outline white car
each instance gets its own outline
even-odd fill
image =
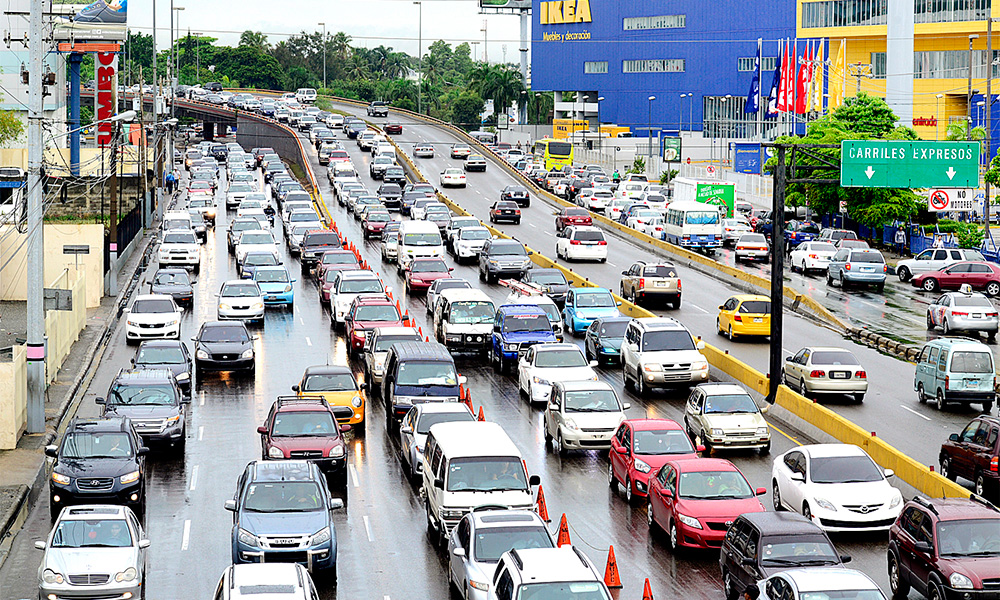
[[[663,217],[663,213],[657,210],[649,208],[651,209],[639,209],[626,219],[626,225],[631,228],[636,229],[640,226],[648,223],[653,219]]]
[[[413,152],[413,156],[417,158],[434,158],[434,148],[432,144],[426,143],[419,143],[414,146]]]
[[[260,230],[249,230],[243,232],[236,244],[235,249],[236,258],[238,263],[242,263],[247,253],[251,251],[264,251],[278,253],[277,244],[271,232]]]
[[[353,300],[360,295],[383,295],[391,292],[391,287],[386,287],[375,272],[367,270],[350,270],[339,272],[332,285],[330,292],[330,306],[334,326],[342,326],[345,322],[345,316]]]
[[[488,240],[492,239],[492,235],[486,227],[480,226],[472,226],[470,227],[462,227],[456,234],[456,238],[452,244],[453,252],[457,261],[461,261],[465,259],[476,259],[482,250],[485,244]]]
[[[722,220],[723,233],[722,242],[724,247],[734,245],[741,235],[754,232],[749,222],[742,218],[728,218]]]
[[[466,187],[466,175],[462,169],[454,168],[448,168],[441,172],[439,182],[441,188],[450,186],[461,187]]]
[[[622,403],[610,385],[606,382],[594,381],[566,382],[558,379],[552,387],[551,396],[544,413],[544,435],[546,442],[552,444],[553,449],[561,454],[573,449],[609,449],[615,432],[626,418],[624,410],[631,407],[628,403]]]
[[[343,115],[337,114],[331,114],[325,118],[325,123],[332,128],[337,129],[341,128],[343,125],[344,119]]]
[[[767,263],[770,259],[770,248],[766,238],[763,234],[750,232],[742,234],[735,242],[734,259],[736,263],[746,260],[760,260]]]
[[[598,365],[596,361],[588,362],[581,348],[572,343],[552,343],[531,346],[518,363],[518,381],[519,391],[533,403],[545,403],[549,401],[553,381],[563,382],[582,381],[598,381],[594,367]]]
[[[608,257],[608,244],[601,229],[591,226],[570,226],[561,231],[556,233],[556,242],[555,251],[557,258],[563,258],[567,260],[589,260],[601,262],[606,262]]]
[[[157,253],[157,260],[160,267],[177,266],[190,267],[197,273],[200,269],[200,244],[195,231],[188,229],[174,229],[164,232]]]
[[[623,211],[628,206],[634,203],[634,200],[626,198],[620,198],[614,197],[608,204],[605,210],[606,216],[613,221],[618,222]]]
[[[888,479],[893,476],[892,470],[880,468],[860,447],[849,444],[817,444],[796,447],[774,459],[772,469],[772,496],[775,510],[790,510],[798,512],[826,531],[886,531],[893,524],[903,508],[903,500],[900,491],[890,485]]]
[[[413,405],[401,421],[399,430],[400,442],[400,455],[411,478],[415,480],[422,474],[421,466],[425,444],[431,426],[439,423],[450,422],[469,422],[477,420],[466,404],[457,402],[426,402]]]
[[[872,579],[860,571],[848,569],[824,567],[808,567],[782,571],[757,582],[760,600],[813,600],[824,599],[855,600],[886,600],[886,596]]]
[[[651,219],[647,222],[638,226],[637,230],[655,239],[662,240],[665,238],[665,219],[662,217],[656,217]]]
[[[148,339],[179,339],[180,331],[180,320],[183,309],[177,305],[171,295],[161,294],[139,295],[127,311],[126,324],[126,341],[131,344]]]
[[[798,245],[790,254],[790,266],[792,270],[798,270],[803,273],[810,271],[818,271],[825,272],[829,265],[830,260],[838,250],[833,244],[828,242],[810,241]]]
[[[294,210],[290,212],[284,222],[286,227],[296,228],[302,226],[307,226],[314,229],[324,229],[325,225],[318,215],[312,208],[304,210]]]
[[[226,198],[226,208],[232,208],[237,207],[246,197],[248,194],[257,193],[256,187],[245,183],[233,183],[228,187]]]
[[[217,311],[219,320],[230,320],[257,321],[263,324],[265,310],[263,293],[255,281],[247,280],[232,280],[223,283],[219,293]]]
[[[259,210],[263,210],[265,204],[259,200],[245,199],[242,200],[237,208],[236,215],[237,218],[245,216],[247,212],[252,209]]]
[[[602,188],[584,188],[577,197],[577,204],[592,211],[599,212],[604,212],[609,204],[613,199],[613,193]]]

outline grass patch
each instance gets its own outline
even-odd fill
[[[43,223],[58,224],[109,224],[110,215],[106,214],[90,214],[88,215],[62,215],[44,216]]]

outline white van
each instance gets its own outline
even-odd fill
[[[476,507],[485,504],[523,510],[536,510],[531,488],[539,483],[538,475],[528,476],[519,450],[500,425],[493,422],[446,422],[431,426],[422,460],[422,482],[421,494],[424,498],[429,527],[436,533],[439,541],[444,542],[463,516]]]
[[[337,162],[329,164],[328,168],[328,179],[335,185],[338,179],[343,180],[350,179],[357,180],[358,175],[353,165],[348,162]]]
[[[492,341],[491,335],[496,308],[493,302],[481,289],[453,288],[442,291],[436,300],[433,309],[433,328],[436,339],[451,351],[465,351],[486,353]]]
[[[439,228],[435,223],[427,221],[415,221],[411,220],[402,222],[398,234],[397,250],[398,256],[397,265],[400,271],[405,270],[414,258],[444,258],[445,253],[443,240]]]
[[[317,98],[317,93],[315,89],[311,88],[298,88],[295,93],[295,98],[297,102],[305,104],[310,104],[315,102]]]
[[[193,226],[190,213],[177,211],[178,212],[165,212],[162,223],[162,228],[163,232],[175,229],[182,229],[193,230]]]

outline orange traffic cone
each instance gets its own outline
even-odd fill
[[[427,336],[425,336],[425,342],[429,343],[429,337]]]
[[[565,513],[563,513],[560,522],[557,542],[557,546],[561,547],[565,545],[571,545],[570,535],[569,535],[567,519]]]
[[[397,312],[402,313],[398,299],[397,298],[395,305],[397,309]]]
[[[604,579],[605,583],[608,588],[621,588],[623,587],[621,582],[613,546],[610,546]]]
[[[546,503],[542,487],[543,486],[539,485],[538,493],[536,502],[538,515],[546,522],[551,521],[548,515]]]
[[[475,414],[471,400],[471,395],[470,391],[466,388],[464,398],[460,399],[467,407],[474,416]]]
[[[651,591],[649,579],[647,577],[645,580],[643,595],[642,600],[653,600],[653,596]]]
[[[478,421],[485,421],[484,412],[482,405],[481,405],[479,409],[478,416]]]
[[[418,325],[418,334],[421,336],[423,336],[422,330]]]

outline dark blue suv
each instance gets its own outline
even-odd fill
[[[492,365],[497,372],[504,373],[512,368],[531,345],[542,343],[556,343],[557,339],[546,314],[539,306],[528,304],[508,304],[500,307],[496,313],[492,335],[490,355]]]
[[[232,559],[234,564],[251,563],[292,562],[303,564],[314,574],[323,573],[335,580],[337,551],[336,535],[330,511],[344,506],[342,500],[331,497],[325,478],[315,464],[307,461],[255,461],[249,463],[239,480],[234,499],[225,501],[225,508],[234,513],[234,524],[232,530]]]

